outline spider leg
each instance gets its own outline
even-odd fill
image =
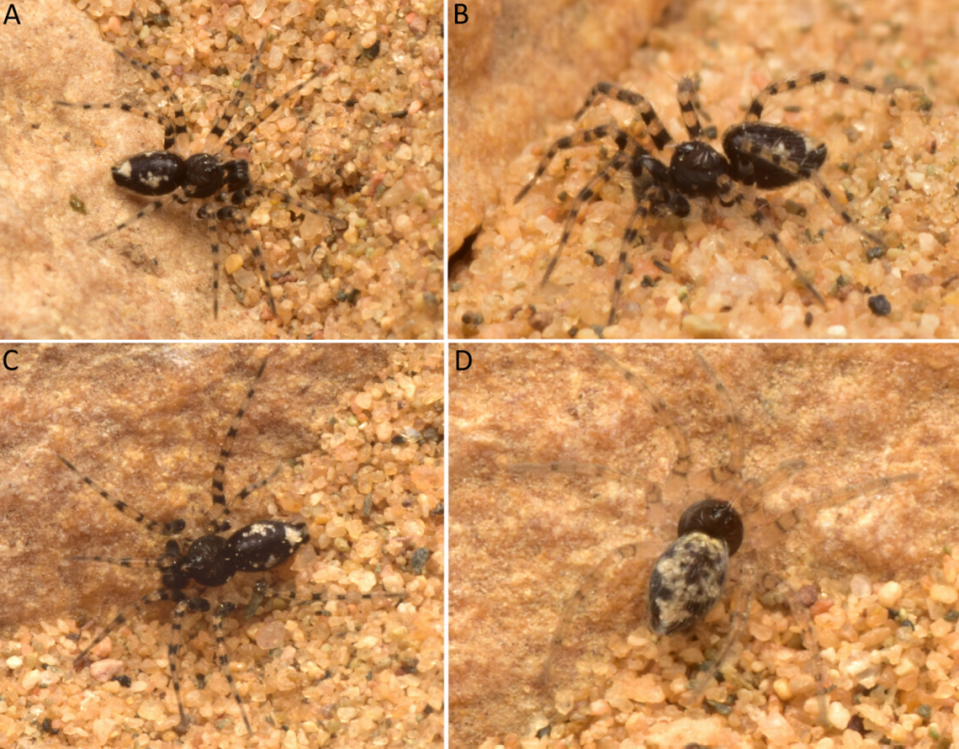
[[[649,386],[641,377],[625,367],[602,349],[594,346],[592,350],[599,359],[618,370],[630,385],[645,397],[662,427],[669,433],[677,448],[677,455],[673,463],[670,474],[665,483],[665,493],[672,498],[676,496],[675,491],[685,487],[692,464],[691,451],[685,435],[673,419],[665,403]]]
[[[232,613],[236,605],[228,601],[220,604],[215,613],[213,619],[216,647],[217,659],[221,670],[228,683],[232,696],[237,704],[249,736],[253,736],[252,728],[245,708],[238,691],[232,675],[229,670],[229,656],[227,651],[223,629],[223,620]]]
[[[743,149],[751,158],[763,160],[795,176],[797,180],[806,179],[812,181],[823,196],[829,203],[834,212],[839,215],[845,224],[852,227],[868,240],[885,248],[886,244],[881,236],[864,228],[848,214],[844,207],[840,204],[835,195],[826,185],[817,170],[805,168],[794,159],[781,153],[770,150],[746,135],[742,140]]]
[[[188,145],[186,119],[181,102],[165,80],[155,68],[133,58],[118,50],[114,51],[138,69],[149,74],[156,83],[168,97],[168,106],[172,109],[174,117],[170,118],[163,117],[173,125],[175,134],[165,131],[164,150],[170,150],[176,141],[177,146],[185,151]],[[146,112],[140,115],[147,117]]]
[[[821,70],[801,75],[795,78],[772,83],[760,92],[752,101],[747,112],[745,122],[756,122],[760,120],[764,108],[771,98],[782,93],[817,84],[827,80],[858,90],[872,94],[881,93],[891,93],[897,90],[916,91],[922,91],[921,87],[913,84],[898,83],[881,86],[871,84],[843,75],[831,70]]]
[[[691,684],[692,692],[682,700],[687,707],[691,707],[699,705],[704,697],[704,693],[724,664],[730,653],[733,646],[739,639],[747,627],[749,618],[749,609],[752,599],[756,576],[756,570],[752,561],[744,561],[742,565],[742,574],[736,589],[735,602],[730,612],[731,628],[724,641],[720,650],[712,661],[708,669],[696,678],[695,682]]]
[[[608,164],[598,173],[591,178],[575,197],[564,222],[559,245],[552,255],[540,284],[541,289],[547,284],[565,248],[573,228],[584,205],[594,197],[598,189],[610,181],[612,177],[624,167],[629,159],[629,154],[621,149]]]
[[[803,275],[791,254],[782,242],[777,232],[767,227],[767,221],[761,210],[767,203],[763,198],[754,198],[755,211],[748,215],[766,234],[773,242],[777,250],[794,275],[813,296],[823,309],[826,309],[825,300],[812,283]],[[720,192],[720,201],[723,206],[741,205],[747,197],[741,192],[736,190],[731,179],[724,174],[718,181]]]
[[[359,600],[375,600],[383,598],[404,598],[406,594],[396,594],[379,591],[372,593],[357,593],[332,595],[327,593],[315,593],[303,595],[294,590],[281,590],[269,585],[261,580],[254,585],[254,595],[268,600],[275,598],[286,600],[293,605],[298,605],[318,603],[324,603],[334,600],[352,601]],[[319,614],[323,616],[332,616],[332,611],[320,610]]]
[[[249,135],[284,103],[321,75],[325,74],[330,70],[329,65],[324,67],[312,73],[308,78],[285,93],[266,106],[249,121],[234,135],[228,140],[224,147],[231,151],[244,143]]]
[[[200,207],[197,212],[197,217],[210,219],[215,216],[216,221],[233,220],[239,227],[244,235],[249,240],[249,244],[261,281],[266,285],[266,298],[272,312],[275,316],[277,312],[276,304],[272,292],[272,286],[259,243],[251,230],[243,212],[231,204],[214,210],[214,203],[209,203]],[[214,259],[214,268],[218,271],[219,261],[219,242],[215,241],[212,248]],[[214,281],[215,297],[215,306],[218,306],[218,274]],[[218,229],[214,225],[212,233],[218,234]],[[224,197],[222,193],[220,197]]]
[[[783,542],[783,537],[804,519],[827,507],[839,506],[859,497],[884,489],[894,484],[907,482],[918,478],[918,474],[911,473],[875,479],[855,485],[849,486],[842,490],[827,493],[824,497],[811,501],[787,511],[755,528],[752,533],[756,548],[764,548]]]
[[[284,204],[294,206],[302,210],[327,219],[339,228],[346,228],[349,224],[341,218],[317,210],[311,206],[294,198],[287,193],[271,187],[256,185],[252,185],[252,193],[267,196],[272,196],[279,199]]]
[[[551,690],[554,664],[557,656],[564,648],[564,641],[579,609],[599,585],[608,570],[630,559],[651,560],[662,551],[662,539],[651,538],[643,542],[634,542],[620,546],[605,556],[585,577],[582,584],[565,603],[549,646],[548,654],[537,683],[544,693],[548,694]]]
[[[613,125],[602,125],[591,129],[576,132],[555,141],[541,159],[533,176],[523,187],[514,199],[514,206],[529,192],[546,170],[552,160],[560,150],[564,150],[591,143],[604,138],[612,136],[619,152],[625,151],[629,145],[633,145],[635,149],[645,152],[640,145],[625,131]]]
[[[115,233],[116,233],[138,221],[142,218],[170,204],[175,201],[182,204],[186,201],[176,192],[157,200],[151,201],[142,209],[119,224],[108,230],[92,237],[87,241],[92,242],[97,241]]]
[[[138,601],[132,604],[119,613],[106,627],[74,660],[74,668],[80,668],[88,655],[97,645],[118,628],[130,620],[132,614],[142,615],[147,605],[161,601],[171,601],[179,603],[185,599],[183,591],[175,589],[159,589],[141,597]]]
[[[704,135],[712,140],[717,137],[716,127],[712,125],[711,118],[702,106],[698,93],[698,86],[696,80],[688,76],[684,76],[680,81],[677,88],[677,97],[684,126],[691,139],[696,140],[702,139]],[[708,126],[704,129],[701,125],[700,120],[705,121]]]
[[[227,106],[221,113],[215,122],[208,135],[204,146],[207,151],[212,151],[214,146],[219,142],[237,111],[240,103],[247,93],[260,62],[260,57],[266,42],[266,37],[263,38],[248,69],[241,79],[236,91]]]
[[[813,674],[816,682],[817,700],[821,725],[826,728],[830,727],[826,694],[827,674],[826,667],[820,656],[820,650],[815,634],[812,618],[807,607],[802,604],[796,591],[784,580],[777,580],[777,587],[782,590],[786,601],[791,613],[799,626],[804,647],[811,655],[811,659],[817,666]]]
[[[695,355],[697,362],[709,378],[726,413],[726,421],[730,446],[730,455],[727,463],[713,470],[713,480],[719,483],[724,483],[737,478],[741,480],[745,455],[745,451],[742,420],[735,406],[730,393],[701,353],[697,351]]]
[[[121,558],[96,555],[74,555],[66,557],[66,559],[76,561],[85,561],[102,563],[129,568],[161,568],[160,563],[161,559],[153,558],[129,558],[125,557]]]
[[[650,102],[643,96],[615,84],[605,82],[601,82],[593,86],[584,104],[576,114],[573,120],[579,120],[593,104],[596,98],[602,94],[634,107],[644,124],[645,128],[658,150],[662,150],[673,140],[662,121],[655,112]],[[628,131],[632,129],[632,123],[627,126]]]
[[[76,103],[57,100],[52,103],[61,106],[86,110],[99,109],[118,109],[157,123],[164,127],[164,141],[163,150],[168,150],[174,145],[176,128],[173,121],[163,115],[157,115],[123,102],[95,103]]]
[[[217,533],[225,530],[230,526],[222,520],[232,512],[227,504],[224,491],[225,485],[225,473],[226,465],[230,457],[237,433],[247,409],[255,393],[257,385],[268,363],[268,358],[264,358],[253,380],[249,386],[244,400],[233,417],[226,433],[212,477],[212,500],[214,507],[221,508],[218,518],[210,523],[207,528],[207,533]],[[243,498],[259,487],[254,486]],[[265,484],[276,472],[262,482]]]
[[[162,535],[171,535],[181,532],[185,527],[185,520],[176,520],[166,523],[162,523],[152,520],[123,501],[113,497],[102,487],[87,476],[83,474],[63,456],[57,453],[57,458],[67,467],[75,473],[89,486],[102,497],[109,502],[118,510],[143,526],[149,531]]]
[[[186,732],[191,724],[191,720],[185,711],[182,700],[181,689],[178,667],[178,652],[181,644],[182,632],[182,618],[187,611],[204,612],[208,611],[210,607],[209,602],[201,597],[184,598],[179,601],[172,614],[172,630],[171,639],[168,645],[168,652],[170,672],[180,716],[180,722],[173,730],[180,735]]]
[[[218,297],[219,281],[220,251],[220,247],[217,221],[215,215],[204,212],[208,225],[208,231],[210,239],[213,268],[214,310],[214,320],[218,319],[218,313],[219,301]],[[204,210],[202,208],[198,210],[198,217],[202,217],[199,212]]]

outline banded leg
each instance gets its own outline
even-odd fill
[[[236,113],[251,84],[253,78],[259,66],[260,57],[266,42],[266,37],[263,38],[249,67],[243,76],[231,100],[215,121],[205,143],[205,150],[212,152],[215,146],[220,140]]]
[[[841,74],[831,70],[820,70],[782,81],[770,84],[757,95],[750,104],[745,120],[746,123],[759,121],[766,105],[772,97],[786,92],[821,83],[828,80],[858,90],[872,94],[881,93],[885,94],[892,93],[897,90],[916,91],[922,91],[921,87],[911,84],[895,84],[880,86],[873,85]]]
[[[584,104],[576,114],[573,120],[579,120],[593,104],[597,96],[604,95],[634,107],[637,113],[644,124],[646,131],[652,139],[657,149],[662,150],[671,142],[672,138],[661,120],[656,114],[650,102],[643,96],[615,84],[604,82],[600,82],[593,87]]]
[[[817,170],[805,167],[794,159],[769,149],[756,142],[747,136],[742,141],[744,152],[753,158],[765,161],[795,176],[797,180],[807,179],[813,182],[836,214],[840,216],[844,223],[854,228],[867,240],[884,248],[886,244],[881,236],[865,229],[851,217],[822,179]]]
[[[289,206],[293,206],[307,212],[327,219],[339,228],[346,228],[349,224],[341,218],[320,211],[307,204],[300,201],[294,198],[285,192],[271,187],[254,185],[252,188],[252,193],[276,198],[282,203]]]
[[[329,66],[325,66],[311,74],[308,78],[285,93],[266,106],[249,121],[233,136],[225,143],[225,148],[232,150],[244,143],[250,134],[283,104],[320,76],[325,74],[330,70]]]
[[[268,358],[264,358],[253,380],[249,386],[246,395],[234,416],[226,433],[213,474],[211,491],[213,506],[220,509],[217,520],[211,522],[207,529],[207,533],[218,533],[230,526],[222,520],[232,512],[225,499],[225,473],[226,465],[230,457],[237,433],[250,402],[255,394],[256,387],[268,363]],[[254,486],[243,498],[253,491],[258,486]],[[266,483],[275,473],[261,483]]]
[[[642,146],[625,131],[613,125],[602,125],[591,129],[576,132],[555,141],[541,159],[533,176],[523,187],[514,199],[514,206],[529,192],[546,170],[554,157],[560,151],[591,143],[608,137],[612,137],[620,154],[628,149],[634,153],[646,153]]]
[[[92,242],[97,241],[122,230],[135,223],[144,217],[170,204],[175,201],[182,203],[187,202],[176,192],[157,200],[151,201],[142,209],[119,224],[108,230],[92,237],[87,241]]]
[[[218,221],[233,220],[248,240],[256,267],[259,271],[259,277],[266,288],[266,298],[272,312],[276,316],[277,310],[272,291],[272,286],[259,243],[253,234],[243,212],[234,206],[226,206],[215,210],[212,204],[205,204],[198,209],[197,214],[199,218],[214,218]],[[218,254],[219,250],[218,245],[214,250],[215,257],[214,261],[218,266]],[[218,283],[215,283],[215,289],[218,289]]]
[[[698,95],[698,87],[696,82],[692,77],[684,76],[680,81],[677,88],[677,97],[684,126],[690,138],[694,140],[701,140],[704,135],[712,140],[718,135],[710,117],[703,107]],[[700,120],[707,122],[707,128],[703,129]]]
[[[692,463],[691,450],[686,436],[674,420],[665,403],[640,376],[625,367],[599,347],[594,346],[592,350],[598,358],[618,370],[628,383],[647,400],[661,426],[669,433],[677,448],[677,454],[665,483],[665,490],[670,500],[675,500],[680,489],[684,495]]]
[[[157,123],[164,127],[164,143],[163,150],[169,150],[175,142],[175,124],[165,116],[157,115],[123,102],[93,103],[77,103],[55,100],[54,105],[85,110],[106,109],[117,109]]]
[[[186,119],[181,102],[177,96],[157,70],[152,66],[135,59],[118,50],[114,50],[123,58],[139,70],[148,73],[154,81],[162,90],[167,97],[168,105],[172,110],[173,118],[165,118],[172,122],[174,129],[174,137],[170,137],[169,133],[165,132],[164,150],[168,150],[175,144],[185,153],[189,143],[187,135]]]
[[[186,596],[181,590],[169,589],[159,589],[143,596],[136,602],[119,613],[106,627],[74,660],[74,668],[80,668],[91,651],[102,641],[118,628],[130,620],[132,614],[142,615],[147,605],[161,601],[172,601],[178,603],[185,600]]]
[[[629,159],[627,151],[620,150],[605,168],[591,178],[576,196],[571,205],[563,225],[562,232],[559,244],[550,259],[543,277],[540,283],[541,288],[547,284],[566,246],[573,228],[584,205],[592,199],[600,188],[611,180],[611,178],[625,166]]]
[[[199,597],[180,600],[172,613],[172,630],[171,639],[168,645],[169,664],[172,682],[179,710],[180,722],[174,729],[175,732],[182,735],[187,731],[192,721],[186,713],[182,701],[180,679],[178,669],[178,652],[181,645],[182,635],[182,618],[187,611],[202,612],[209,611],[210,605],[207,600]]]
[[[638,203],[637,207],[628,221],[623,237],[618,258],[615,278],[610,301],[610,310],[607,325],[611,325],[615,323],[618,304],[621,296],[623,283],[628,267],[627,259],[630,248],[643,241],[639,234],[639,226],[645,219],[649,213],[653,203],[652,195],[653,189],[645,191],[643,198]]]
[[[824,298],[811,282],[803,275],[791,254],[782,242],[778,233],[767,226],[767,220],[761,210],[769,203],[761,198],[754,198],[754,204],[755,210],[748,217],[761,228],[771,240],[793,274],[813,296],[825,311],[826,307]],[[720,203],[725,206],[741,206],[747,199],[743,193],[735,189],[731,180],[725,175],[719,180],[720,190]]]
[[[125,502],[113,497],[102,487],[87,476],[83,474],[70,462],[63,456],[57,453],[58,459],[67,467],[79,476],[81,480],[118,510],[146,528],[147,530],[160,535],[171,535],[179,533],[185,528],[185,521],[180,519],[165,523],[161,523],[149,518]]]
[[[229,657],[223,631],[223,620],[232,613],[235,608],[235,604],[228,602],[223,602],[217,609],[214,615],[213,624],[215,636],[217,660],[221,670],[228,683],[233,698],[237,704],[249,736],[253,736],[251,724],[232,675],[229,670]]]

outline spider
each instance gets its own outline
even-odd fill
[[[91,243],[112,234],[175,201],[184,205],[195,199],[204,201],[197,211],[198,218],[207,220],[213,259],[214,318],[218,318],[218,301],[220,244],[217,222],[232,220],[249,241],[261,281],[265,284],[267,301],[273,314],[277,312],[269,276],[259,243],[250,228],[242,207],[253,195],[272,196],[284,203],[329,220],[337,226],[346,227],[345,221],[321,212],[274,188],[255,184],[251,179],[248,160],[240,158],[221,160],[221,153],[232,153],[246,144],[255,129],[287,101],[329,69],[324,66],[258,112],[221,145],[224,136],[249,90],[267,40],[265,37],[231,100],[214,123],[205,141],[207,152],[200,152],[184,157],[173,148],[186,154],[188,145],[186,118],[180,100],[156,69],[115,50],[117,54],[140,71],[148,74],[167,96],[166,113],[155,114],[123,102],[97,103],[78,103],[55,101],[55,105],[85,109],[105,109],[116,108],[158,123],[164,127],[163,150],[143,152],[130,157],[111,169],[116,185],[139,195],[156,198],[135,214],[111,229],[91,237]]]
[[[192,724],[182,701],[178,659],[182,630],[182,619],[187,612],[209,612],[212,604],[203,596],[206,589],[226,585],[238,572],[266,572],[288,561],[310,539],[306,523],[266,519],[254,521],[232,532],[229,518],[235,506],[269,482],[281,469],[242,488],[231,502],[227,502],[225,491],[225,472],[239,427],[267,364],[264,358],[226,433],[212,476],[212,501],[218,515],[207,524],[202,535],[195,538],[182,535],[187,526],[184,520],[177,519],[164,523],[149,518],[129,504],[113,495],[79,470],[64,456],[57,454],[59,460],[93,490],[122,513],[166,541],[159,557],[134,558],[93,555],[69,556],[70,560],[104,563],[118,566],[156,569],[160,574],[162,587],[141,597],[138,601],[119,613],[76,657],[74,666],[81,669],[96,646],[135,615],[142,615],[146,606],[162,601],[176,603],[172,616],[172,633],[168,648],[171,677],[181,720],[174,730],[183,735]],[[247,712],[230,671],[222,622],[236,609],[236,603],[225,601],[216,608],[212,619],[218,663],[250,737],[254,735]],[[293,591],[281,591],[260,580],[254,586],[254,599],[283,598],[297,604],[322,602],[331,598],[346,599],[346,596],[329,596],[319,593],[302,596]],[[195,594],[187,590],[194,584],[201,587]],[[362,594],[362,598],[372,598],[372,594]]]
[[[785,461],[763,479],[743,477],[746,454],[743,424],[729,392],[705,359],[697,352],[696,359],[723,407],[730,446],[727,462],[713,468],[694,471],[690,443],[665,404],[644,379],[599,348],[592,349],[601,362],[615,369],[650,405],[658,422],[676,445],[676,454],[663,485],[592,463],[555,462],[546,464],[517,463],[508,468],[515,473],[572,473],[632,483],[642,489],[650,532],[645,540],[620,545],[600,561],[566,601],[553,634],[537,686],[550,695],[557,679],[557,663],[565,654],[571,628],[606,580],[623,575],[622,567],[633,564],[642,570],[640,578],[647,580],[645,596],[636,608],[655,638],[691,632],[725,596],[727,587],[733,587],[729,633],[680,701],[685,707],[697,706],[747,626],[751,599],[757,591],[768,590],[782,594],[797,625],[813,665],[820,722],[828,726],[825,673],[814,634],[811,616],[795,591],[769,568],[768,551],[807,517],[828,506],[842,505],[862,495],[917,478],[915,473],[879,478],[832,492],[778,515],[765,508],[762,497],[782,487],[807,464],[801,460]],[[675,526],[670,510],[682,498],[685,508]],[[573,706],[562,693],[556,699],[572,710]],[[605,613],[620,603],[599,604]],[[675,528],[675,540],[666,545],[671,526]],[[550,733],[550,724],[541,729],[540,736]]]
[[[549,147],[533,174],[513,200],[516,204],[531,190],[559,151],[611,137],[617,148],[612,158],[577,194],[564,221],[559,245],[550,259],[540,285],[545,286],[554,271],[582,209],[616,173],[626,169],[637,206],[628,221],[621,244],[607,324],[614,324],[625,275],[629,269],[627,258],[629,247],[644,242],[640,229],[649,214],[685,217],[690,213],[690,198],[717,199],[722,206],[745,208],[749,202],[753,207],[748,217],[766,232],[788,267],[823,309],[826,301],[793,258],[776,231],[768,226],[764,213],[769,203],[752,189],[774,190],[809,179],[838,215],[873,245],[886,247],[882,237],[861,227],[846,211],[818,173],[827,158],[827,147],[801,131],[783,125],[760,122],[763,110],[773,96],[828,80],[872,94],[922,90],[912,84],[871,85],[826,69],[769,85],[752,100],[744,121],[729,128],[722,138],[723,154],[705,140],[716,138],[716,127],[703,128],[701,121],[712,122],[700,103],[695,81],[687,76],[679,80],[677,98],[689,140],[675,145],[668,166],[650,153],[637,139],[645,132],[660,153],[675,142],[649,102],[643,95],[604,81],[595,85],[573,120],[579,120],[601,95],[634,106],[638,117],[624,129],[614,125],[602,125],[560,138]],[[749,196],[736,185],[750,187]],[[669,267],[657,261],[658,267],[669,272]]]

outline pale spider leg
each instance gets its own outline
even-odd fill
[[[645,397],[661,426],[667,430],[677,447],[677,454],[665,483],[665,493],[673,500],[676,496],[675,490],[685,487],[692,464],[691,451],[685,435],[673,419],[665,403],[648,385],[641,377],[625,367],[602,349],[594,346],[592,350],[598,358],[618,370],[630,385]]]
[[[645,128],[658,150],[662,150],[673,140],[662,121],[656,114],[650,102],[643,96],[615,84],[605,82],[601,82],[593,86],[584,104],[576,114],[574,120],[581,118],[600,94],[610,97],[634,107],[642,120]],[[627,129],[631,127],[631,122]]]
[[[629,160],[627,152],[620,150],[616,155],[600,172],[590,178],[574,199],[564,221],[559,245],[551,257],[543,277],[540,283],[540,287],[546,286],[566,246],[574,226],[584,205],[594,197],[597,191],[611,179],[615,173],[622,169]]]
[[[137,601],[120,612],[106,627],[74,660],[74,668],[80,668],[88,655],[97,645],[118,628],[130,620],[132,614],[142,615],[147,605],[161,601],[171,601],[179,603],[185,599],[184,591],[173,589],[159,589],[143,596]]]
[[[826,309],[825,300],[812,283],[804,276],[791,254],[782,242],[778,233],[767,226],[767,220],[762,212],[762,208],[769,204],[764,199],[756,197],[754,201],[755,211],[747,216],[760,227],[774,244],[777,250],[793,274],[812,295],[822,308]],[[720,188],[720,203],[725,206],[740,206],[746,199],[745,194],[735,188],[731,178],[724,174],[718,181]]]
[[[233,136],[226,142],[225,148],[232,150],[241,145],[251,133],[285,102],[317,78],[330,70],[330,66],[326,66],[314,72],[305,80],[282,95],[266,106],[249,121]]]
[[[213,148],[220,140],[236,113],[251,84],[253,78],[259,65],[260,57],[266,42],[266,37],[263,38],[250,65],[242,77],[232,98],[214,123],[205,141],[204,149],[211,153]]]
[[[599,584],[608,569],[624,561],[633,558],[653,560],[662,550],[662,539],[652,538],[642,542],[633,542],[616,548],[599,562],[585,577],[582,584],[566,602],[560,615],[558,624],[551,639],[547,658],[536,683],[548,695],[552,684],[552,670],[557,653],[563,649],[563,643],[577,611]]]
[[[149,203],[142,209],[119,224],[106,231],[91,237],[88,241],[93,242],[118,232],[137,222],[142,218],[168,205],[175,201],[181,203],[187,202],[176,192],[171,194],[160,199],[154,200]]]
[[[856,229],[864,238],[884,248],[886,244],[881,236],[864,228],[852,218],[825,183],[817,170],[805,168],[794,159],[785,155],[771,150],[758,143],[748,136],[742,138],[743,151],[750,156],[764,160],[793,175],[798,179],[807,179],[813,182],[822,195],[829,203],[834,212],[840,216],[844,223]]]
[[[538,164],[533,175],[516,196],[513,202],[515,206],[532,188],[545,172],[552,160],[558,152],[594,142],[612,136],[619,152],[625,151],[628,146],[634,146],[633,150],[638,150],[645,153],[645,149],[626,132],[614,125],[603,125],[590,129],[576,132],[561,138],[552,143]]]
[[[213,622],[215,636],[217,659],[221,670],[228,683],[232,696],[238,707],[249,736],[253,737],[253,731],[245,708],[237,689],[235,681],[229,669],[229,658],[223,630],[223,620],[233,612],[235,604],[228,602],[223,602],[217,609],[214,615]]]
[[[717,133],[710,117],[703,107],[698,96],[697,83],[692,77],[684,76],[679,82],[677,89],[677,97],[684,126],[691,139],[700,140],[705,136],[711,139],[715,138]],[[704,120],[709,126],[705,129],[701,126],[700,119]]]
[[[828,706],[826,697],[827,689],[827,673],[826,666],[820,656],[820,651],[814,630],[814,624],[808,608],[799,600],[797,592],[783,580],[778,580],[777,585],[784,592],[784,596],[791,613],[799,626],[804,648],[810,653],[811,661],[815,666],[812,671],[816,682],[817,700],[821,724],[826,728],[830,727],[828,716]]]
[[[762,507],[761,501],[762,495],[770,493],[782,485],[798,472],[804,470],[807,466],[806,461],[799,459],[783,462],[761,482],[754,479],[741,483],[738,489],[728,501],[743,515],[751,515]]]
[[[230,457],[236,436],[247,409],[255,393],[257,385],[268,363],[268,358],[264,358],[253,380],[250,384],[244,399],[232,419],[224,439],[212,477],[212,501],[215,507],[220,507],[220,512],[216,519],[208,525],[207,532],[212,533],[220,532],[223,528],[223,519],[232,512],[226,501],[225,494],[225,473],[226,465]]]
[[[202,612],[209,611],[209,602],[202,598],[182,599],[174,609],[172,616],[172,631],[171,638],[168,644],[168,656],[171,678],[177,702],[181,722],[173,729],[176,733],[181,734],[185,733],[192,722],[184,708],[181,693],[181,686],[178,668],[178,654],[182,637],[182,618],[187,610]]]
[[[102,487],[87,476],[81,473],[73,464],[60,454],[55,453],[59,460],[67,467],[79,476],[87,485],[118,510],[146,528],[147,530],[160,535],[171,535],[181,532],[185,526],[185,520],[176,520],[166,523],[160,523],[149,518],[125,502],[113,497]]]
[[[738,641],[748,624],[750,605],[753,597],[756,575],[755,567],[751,561],[744,561],[741,566],[742,573],[736,588],[736,597],[734,605],[730,611],[730,630],[722,644],[720,651],[716,655],[705,672],[701,673],[690,686],[691,692],[683,698],[683,704],[688,707],[698,706],[701,702],[705,692],[727,659],[734,644]]]
[[[782,93],[817,84],[827,80],[872,94],[881,93],[891,93],[897,90],[916,91],[922,91],[921,87],[911,84],[894,84],[878,86],[848,77],[831,70],[821,70],[801,75],[795,78],[777,82],[770,84],[757,95],[750,104],[745,120],[746,123],[760,121],[764,108],[771,98]]]
[[[875,479],[855,485],[849,486],[842,490],[828,493],[823,497],[793,508],[770,520],[757,526],[752,531],[753,544],[758,548],[765,548],[782,541],[783,537],[804,519],[827,507],[839,506],[859,497],[884,489],[894,484],[908,482],[918,478],[919,474],[909,473]]]
[[[302,210],[329,220],[340,228],[345,228],[349,224],[341,218],[320,211],[294,198],[285,192],[274,188],[265,186],[252,185],[252,193],[267,196],[272,196],[279,199],[281,203],[296,207]]]
[[[710,380],[719,400],[722,404],[726,412],[725,417],[730,447],[730,453],[728,462],[712,471],[714,480],[719,484],[735,478],[741,478],[745,455],[745,449],[742,420],[735,406],[730,393],[701,353],[697,351],[694,358]]]
[[[232,205],[216,209],[214,203],[206,203],[197,210],[197,218],[206,218],[214,221],[220,221],[231,219],[238,225],[241,231],[249,241],[255,264],[259,271],[259,278],[266,286],[266,298],[273,314],[278,314],[272,291],[272,286],[259,243],[253,234],[243,212]],[[215,312],[218,308],[218,283],[219,241],[211,241],[212,250],[214,257],[214,267],[217,277],[214,281]],[[218,236],[218,227],[214,222],[212,232]]]

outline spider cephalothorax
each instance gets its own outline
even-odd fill
[[[582,209],[617,172],[627,171],[636,207],[623,234],[607,323],[614,324],[624,279],[629,267],[626,254],[633,245],[644,241],[640,231],[649,215],[671,214],[683,218],[690,213],[690,198],[716,199],[722,206],[743,206],[751,220],[763,228],[790,270],[818,304],[825,308],[825,299],[800,268],[763,213],[768,202],[753,193],[756,188],[769,191],[809,179],[843,221],[856,229],[870,245],[885,247],[882,237],[861,227],[841,205],[818,174],[827,157],[827,147],[796,128],[760,121],[766,103],[775,95],[828,80],[869,93],[890,93],[898,89],[916,91],[919,87],[907,84],[880,86],[870,85],[831,71],[820,71],[769,85],[754,98],[743,122],[732,126],[723,134],[721,151],[705,140],[717,137],[715,127],[703,128],[699,119],[710,120],[699,101],[694,80],[683,77],[678,84],[678,101],[689,140],[676,144],[645,96],[608,82],[595,85],[575,118],[579,120],[601,95],[636,107],[636,128],[603,125],[571,134],[552,143],[531,177],[513,200],[518,203],[534,186],[559,151],[610,138],[617,149],[603,168],[588,180],[572,202],[563,225],[559,244],[548,263],[540,285],[545,285],[553,273]],[[668,166],[654,156],[643,143],[646,136],[658,152],[672,145],[673,151]]]

